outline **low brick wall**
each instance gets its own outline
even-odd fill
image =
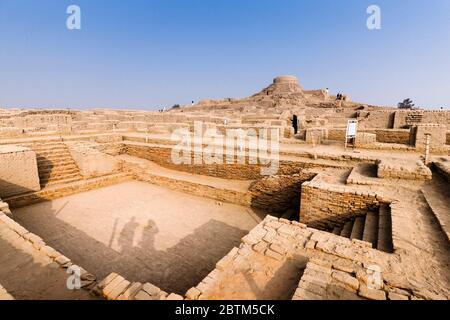
[[[161,146],[125,143],[125,154],[152,161],[166,168],[197,174],[229,179],[246,180],[254,180],[267,177],[261,174],[261,170],[269,167],[258,164],[249,164],[247,156],[245,160],[245,164],[237,164],[236,158],[233,164],[208,164],[194,165],[194,157],[192,154],[191,161],[192,165],[179,164],[181,165],[174,164],[171,158],[172,147],[168,146]],[[325,165],[319,163],[295,161],[286,161],[280,160],[277,175],[290,175],[298,173],[305,169],[316,167],[324,167]]]
[[[99,296],[101,296],[108,300],[184,300],[184,297],[173,293],[169,294],[158,287],[150,283],[131,282],[116,273],[111,273],[104,279],[93,289],[93,293]]]
[[[364,132],[375,133],[377,142],[385,143],[389,143],[402,144],[409,145],[410,141],[410,130],[408,129],[378,129],[374,130],[364,130]]]
[[[408,160],[394,159],[394,160],[386,158],[378,161],[377,175],[380,178],[419,180],[431,180],[432,176],[432,172],[422,161],[418,160],[412,161]]]
[[[39,191],[9,198],[3,200],[8,203],[11,209],[23,207],[33,204],[52,200],[74,194],[84,192],[114,184],[124,181],[130,180],[132,176],[122,173],[103,177],[80,181],[64,185],[57,186]]]
[[[250,206],[251,202],[251,194],[225,189],[219,189],[212,186],[182,180],[151,174],[150,172],[146,172],[137,165],[129,163],[124,163],[124,169],[134,176],[135,179],[153,184],[173,190],[183,192],[194,195],[224,202],[247,206]]]
[[[12,219],[2,212],[0,210],[0,224],[4,224],[7,228],[15,233],[24,241],[30,242],[36,251],[36,257],[40,254],[49,258],[54,261],[55,265],[64,270],[70,267],[74,270],[78,268],[80,272],[81,279],[81,289],[90,290],[96,283],[96,277],[92,274],[88,272],[83,268],[72,263],[70,259],[52,247],[46,244],[44,240],[35,234],[31,232]],[[1,284],[0,286],[0,299],[1,297]]]
[[[251,206],[255,208],[263,210],[262,211],[282,214],[289,210],[293,210],[294,212],[298,212],[300,204],[300,189],[303,182],[311,180],[316,174],[306,171],[304,171],[298,174],[267,177],[254,182],[250,187],[249,190],[251,194]]]
[[[386,143],[401,144],[409,145],[410,141],[410,133],[409,129],[360,129],[359,132],[372,133],[376,134],[376,142]],[[332,129],[328,129],[328,140],[339,141],[345,141],[345,128],[334,128]]]
[[[300,222],[304,223],[311,227],[326,230],[330,230],[336,227],[340,227],[344,221],[357,216],[364,215],[367,211],[376,209],[380,206],[380,201],[375,193],[367,193],[350,191],[343,186],[334,186],[317,183],[312,181],[303,183],[301,189],[301,197]]]
[[[36,156],[35,152],[28,148],[15,145],[2,145],[0,148],[0,196],[3,197],[13,196],[31,191],[36,191],[40,190],[38,170]]]
[[[344,141],[345,139],[345,135],[346,131],[344,127],[343,129],[329,129],[328,132],[328,140],[339,141]]]

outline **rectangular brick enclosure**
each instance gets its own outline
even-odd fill
[[[240,239],[258,223],[248,208],[218,202],[163,188],[142,182],[131,181],[14,210],[13,214],[18,222],[47,241],[47,243],[67,256],[71,257],[74,262],[93,272],[99,280],[114,271],[126,276],[130,280],[143,282],[150,281],[165,290],[182,294],[188,289],[198,283],[214,268],[216,263],[234,247],[240,243]]]

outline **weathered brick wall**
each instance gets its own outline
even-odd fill
[[[369,147],[375,144],[376,142],[376,135],[372,133],[362,132],[358,132],[355,141],[355,146],[358,147]]]
[[[435,111],[427,110],[429,111],[419,110],[399,110],[395,112],[394,128],[402,128],[407,125],[414,125],[414,123],[410,123],[409,119],[412,114],[420,114],[420,118],[418,123],[424,123],[422,124],[431,123],[440,124],[445,125],[450,130],[450,111],[446,110],[439,111]]]
[[[348,191],[342,186],[331,186],[318,184],[312,181],[303,183],[301,189],[300,222],[307,224],[308,226],[320,229],[329,230],[333,228],[342,226],[343,222],[349,218],[362,215],[366,213],[370,210],[374,210],[379,207],[380,202],[375,193],[365,193],[353,191]]]
[[[300,202],[300,190],[303,182],[311,180],[315,175],[315,173],[304,171],[298,174],[267,177],[254,182],[250,187],[249,190],[252,199],[251,204],[252,207],[263,210],[266,212],[278,213],[282,214],[288,210],[294,210],[298,213]]]
[[[125,153],[125,149],[123,144],[114,142],[112,143],[107,143],[95,144],[94,148],[99,151],[112,156],[116,156]]]
[[[410,141],[410,133],[409,129],[368,129],[367,127],[363,129],[361,128],[357,131],[361,132],[372,133],[376,134],[376,142],[387,143],[403,144],[408,145]],[[328,130],[328,139],[335,141],[345,141],[345,128],[333,128]]]
[[[129,172],[137,180],[150,183],[173,190],[191,194],[216,200],[245,206],[250,206],[251,202],[251,194],[247,192],[241,192],[222,188],[220,189],[212,186],[161,176],[155,175],[136,164],[129,162],[125,162],[123,166],[123,170]]]
[[[433,124],[420,124],[415,127],[413,131],[415,143],[416,150],[425,150],[426,142],[426,136],[427,134],[431,135],[430,140],[430,151],[442,151],[447,149],[445,148],[446,142],[446,129],[445,125]]]
[[[267,165],[255,164],[248,164],[248,158],[246,158],[245,164],[237,164],[236,158],[232,165],[226,163],[220,164],[208,164],[194,165],[194,157],[192,153],[191,160],[192,165],[184,164],[174,164],[171,158],[171,154],[172,148],[170,147],[125,143],[125,153],[129,155],[152,161],[164,167],[177,170],[191,173],[211,176],[216,177],[243,180],[255,180],[266,176],[261,175],[261,169],[269,167]],[[285,161],[280,161],[277,175],[289,175],[299,173],[304,169],[316,167],[322,167],[325,165],[309,162]]]
[[[450,183],[450,161],[446,160],[444,162],[444,160],[442,161],[437,161],[433,163],[433,166],[437,171],[438,172],[444,176],[446,180]]]
[[[386,158],[378,161],[377,168],[377,177],[380,178],[400,179],[419,180],[430,180],[432,176],[431,170],[420,160],[412,160],[390,159]]]
[[[371,133],[375,133],[377,142],[388,143],[404,144],[408,145],[410,140],[409,138],[410,134],[409,129],[385,129],[367,130],[367,129],[363,131],[366,132]]]
[[[335,128],[331,129],[328,129],[328,138],[329,140],[338,141],[344,141],[345,139],[345,135],[346,131],[345,128],[340,129],[336,129]]]
[[[46,189],[36,192],[12,197],[4,199],[12,209],[23,207],[37,203],[48,201],[79,193],[88,191],[130,180],[131,176],[127,174],[120,173],[120,174],[111,175],[92,179],[79,181],[68,185],[61,185],[57,187]]]
[[[0,196],[7,197],[32,191],[36,191],[40,190],[36,153],[29,148],[13,145],[0,146]]]
[[[394,120],[394,115],[395,111],[389,110],[375,110],[371,111],[358,111],[358,119],[362,119],[361,122],[361,126],[364,128],[378,128],[383,129],[392,128]]]

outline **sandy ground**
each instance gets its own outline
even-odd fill
[[[226,204],[178,192],[141,182],[131,181],[19,209],[13,212],[15,219],[25,227],[42,237],[46,242],[101,279],[111,272],[117,272],[131,281],[150,282],[169,292],[175,292],[181,294],[199,282],[215,267],[215,263],[240,243],[240,239],[260,221],[250,209],[236,205]]]
[[[69,276],[64,269],[50,259],[41,251],[36,250],[31,243],[20,237],[14,232],[8,229],[5,224],[0,223],[0,283],[15,299],[26,300],[62,300],[96,299],[85,290],[69,290],[66,284]]]

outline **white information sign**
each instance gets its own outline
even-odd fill
[[[357,126],[358,122],[356,119],[355,119],[348,120],[345,141],[345,147],[346,149],[350,138],[351,139],[355,139],[357,134]],[[354,140],[353,141],[353,147],[354,145]]]
[[[356,120],[348,120],[347,131],[346,135],[348,139],[349,138],[353,138],[356,137],[357,131],[357,125],[358,121]]]

